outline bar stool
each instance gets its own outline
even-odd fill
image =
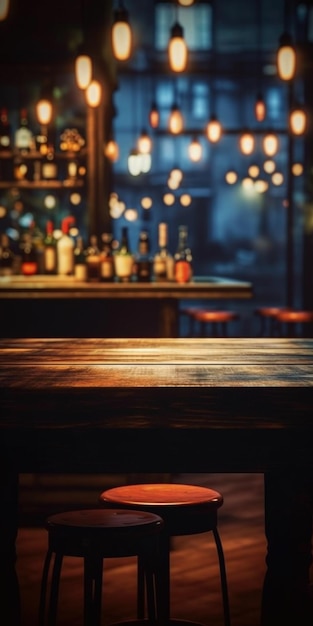
[[[181,484],[161,483],[127,485],[106,490],[100,494],[100,503],[105,506],[112,506],[125,507],[153,512],[160,516],[164,521],[164,526],[161,535],[160,577],[161,585],[155,592],[160,595],[158,602],[162,609],[162,615],[166,621],[170,621],[170,543],[171,537],[197,534],[211,531],[215,541],[219,563],[224,619],[224,626],[230,626],[230,617],[226,571],[223,549],[217,527],[217,513],[223,502],[223,497],[219,492],[205,487]],[[142,595],[138,603],[138,618],[143,619],[145,614],[144,599]],[[141,581],[144,571],[144,564],[138,560],[138,589],[142,587]]]
[[[260,336],[267,336],[273,337],[278,334],[279,329],[279,325],[277,321],[277,315],[282,311],[288,310],[288,307],[260,307],[255,310],[255,314],[260,318],[261,325],[260,330]]]
[[[63,558],[67,556],[84,558],[84,626],[100,626],[103,571],[103,559],[111,557],[138,556],[142,565],[145,577],[141,579],[138,594],[141,603],[146,591],[148,619],[155,622],[158,610],[154,589],[157,581],[159,562],[159,540],[161,531],[164,525],[163,521],[158,515],[147,511],[98,508],[94,509],[70,511],[53,515],[47,518],[45,526],[48,532],[48,548],[44,563],[41,586],[39,613],[39,626],[55,626],[57,618],[57,605]],[[48,583],[51,561],[54,555],[54,560],[51,578],[49,603],[46,611],[47,602]]]
[[[202,310],[194,311],[191,315],[194,321],[200,323],[200,333],[203,338],[206,334],[206,325],[210,323],[212,330],[212,335],[217,337],[218,336],[226,337],[228,334],[228,325],[231,321],[239,319],[239,314],[234,311],[220,310],[209,310],[204,309]]]
[[[276,319],[281,325],[281,335],[284,335],[284,327],[287,331],[285,334],[288,336],[304,336],[303,325],[305,324],[310,331],[308,336],[313,336],[313,311],[288,309],[279,311],[277,314]]]

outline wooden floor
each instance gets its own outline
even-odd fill
[[[206,485],[219,490],[224,496],[224,504],[219,513],[219,529],[224,548],[228,578],[232,626],[258,626],[263,577],[265,572],[265,561],[266,545],[263,522],[263,476],[259,474],[248,475],[240,474],[187,474],[174,477],[173,481]],[[174,538],[171,556],[172,590],[171,603],[173,617],[200,622],[209,626],[222,626],[223,622],[217,560],[214,542],[211,535],[207,533],[190,537]],[[26,526],[20,528],[17,543],[18,554],[17,569],[20,583],[23,619],[22,626],[36,626],[41,569],[47,544],[47,533],[42,527]],[[136,563],[133,558],[118,559],[109,559],[106,564],[104,582],[103,625],[135,616]],[[80,559],[68,558],[64,563],[60,596],[58,626],[79,626],[82,622],[82,567]],[[52,503],[50,513],[57,509],[56,503]]]

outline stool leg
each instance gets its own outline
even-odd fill
[[[49,548],[45,558],[42,576],[41,585],[40,595],[39,610],[39,615],[38,622],[39,626],[44,626],[45,620],[45,612],[47,592],[48,578],[49,570],[52,556],[52,552]]]
[[[84,626],[100,626],[101,617],[102,580],[103,578],[103,562],[102,558],[86,557],[84,560]]]
[[[160,542],[159,565],[156,581],[156,591],[157,617],[158,621],[162,621],[166,624],[170,618],[170,536],[166,533],[161,533]]]
[[[139,555],[137,561],[137,618],[141,620],[144,619],[145,611],[145,588],[144,584],[145,570],[142,555]]]
[[[218,556],[220,569],[220,574],[222,595],[224,616],[224,626],[230,626],[230,614],[228,592],[228,588],[227,583],[225,562],[223,550],[222,545],[219,534],[217,528],[213,528],[213,533],[217,549]]]
[[[50,594],[50,598],[48,614],[48,626],[55,626],[56,622],[57,608],[59,589],[60,578],[60,574],[63,560],[63,555],[56,553],[55,555],[52,576]]]

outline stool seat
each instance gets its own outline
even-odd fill
[[[147,595],[148,617],[154,621],[158,612],[157,601],[155,595],[155,586],[159,569],[159,538],[164,525],[163,521],[158,515],[144,511],[112,508],[107,510],[100,508],[62,512],[48,517],[45,526],[48,532],[48,549],[44,564],[41,585],[39,616],[39,626],[44,626],[47,617],[48,626],[56,625],[58,596],[63,558],[68,556],[84,558],[84,626],[100,626],[103,570],[103,558],[136,556],[142,560],[144,568]],[[48,611],[46,611],[46,600],[51,560],[54,555],[54,562],[52,571]],[[144,593],[144,585],[140,592]]]
[[[308,323],[313,322],[313,311],[299,310],[282,310],[277,313],[277,319],[282,322],[293,323]]]
[[[194,319],[201,322],[229,322],[238,318],[238,314],[234,311],[216,310],[198,310],[193,313]]]
[[[313,311],[307,310],[302,310],[290,309],[288,310],[283,310],[278,313],[276,317],[277,321],[281,326],[281,336],[285,335],[284,334],[284,328],[287,329],[286,335],[291,336],[296,336],[297,334],[301,336],[313,336]],[[304,331],[304,326],[302,325],[307,325],[307,332]]]
[[[196,534],[211,531],[215,540],[219,562],[225,626],[230,626],[230,618],[225,564],[222,546],[217,527],[217,511],[223,504],[223,496],[218,491],[205,487],[195,485],[166,483],[146,483],[144,484],[134,484],[111,488],[104,491],[100,494],[100,502],[105,506],[127,507],[134,510],[138,509],[156,513],[164,520],[164,526],[160,536],[160,563],[161,570],[160,579],[163,583],[160,588],[160,605],[163,606],[162,613],[171,624],[170,613],[170,537]],[[144,618],[144,606],[141,602],[138,618]],[[138,580],[142,574],[139,563],[138,574]]]
[[[272,337],[276,335],[278,330],[278,324],[277,317],[280,312],[287,310],[290,310],[286,307],[272,306],[266,307],[260,307],[255,310],[255,314],[258,315],[261,321],[260,335],[263,336],[267,334]]]

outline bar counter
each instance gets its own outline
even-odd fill
[[[46,339],[0,339],[0,500],[3,506],[1,539],[3,557],[0,561],[0,602],[12,616],[6,623],[19,626],[18,595],[15,573],[15,541],[18,525],[18,474],[25,472],[98,473],[262,472],[266,474],[265,493],[265,529],[268,543],[266,588],[264,592],[262,626],[298,624],[304,626],[313,622],[299,618],[299,611],[304,609],[305,587],[310,565],[312,520],[309,504],[311,482],[313,470],[313,423],[312,416],[313,394],[313,339]],[[287,620],[291,600],[296,612],[291,621]]]
[[[195,277],[193,281],[185,284],[179,284],[175,282],[107,282],[80,282],[71,277],[37,275],[32,277],[20,276],[0,277],[0,291],[2,336],[11,337],[72,337],[161,337],[168,338],[177,337],[179,333],[179,304],[181,300],[214,301],[244,300],[252,298],[253,292],[252,283],[219,277]]]

